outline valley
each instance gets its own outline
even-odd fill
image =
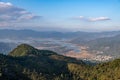
[[[0,0],[0,80],[120,80],[120,0]]]
[[[1,44],[4,44],[5,47],[2,47],[0,51],[1,53],[6,54],[8,53],[14,48],[18,45],[24,43],[29,44],[33,46],[38,49],[51,50],[57,53],[62,55],[71,57],[88,61],[98,62],[102,62],[112,60],[120,57],[119,52],[120,54],[119,45],[120,39],[119,35],[120,33],[118,32],[112,32],[94,33],[76,32],[68,32],[64,33],[60,32],[37,32],[29,30],[28,31],[29,32],[25,34],[27,35],[21,39],[19,37],[20,35],[17,35],[17,34],[20,34],[20,32],[22,37],[22,33],[22,32],[26,31],[28,30],[12,31],[10,30],[11,31],[6,31],[13,37],[5,37],[1,39],[0,40]],[[38,37],[38,34],[37,35],[35,33],[41,33]],[[17,33],[15,35],[11,35],[15,32]],[[41,35],[46,35],[43,37],[39,36]],[[30,32],[33,35],[29,35]],[[88,36],[83,36],[83,35],[87,35]],[[70,37],[68,36],[73,35]],[[5,29],[4,31],[6,32]],[[37,37],[34,36],[36,35]],[[47,37],[50,36],[49,38]],[[12,46],[9,45],[11,44]]]

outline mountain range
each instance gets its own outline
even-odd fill
[[[102,32],[79,32],[81,31],[75,32],[65,32],[47,31],[43,31],[25,30],[16,30],[4,29],[0,29],[0,53],[7,54],[18,45],[24,43],[29,44],[33,46],[38,49],[52,50],[53,51],[59,54],[66,56],[73,57],[79,59],[86,59],[90,61],[94,61],[92,60],[99,61],[104,61],[113,59],[118,58],[120,57],[119,52],[120,54],[120,44],[119,46],[120,40],[120,31]],[[84,48],[86,49],[83,49]]]
[[[109,37],[114,36],[120,34],[120,31],[116,31],[106,32],[80,32],[82,31],[74,32],[64,32],[50,31],[41,31],[27,30],[19,30],[5,29],[0,29],[0,38],[4,38],[17,39],[21,39],[32,38],[30,37],[35,38],[56,38],[54,39],[68,38],[72,39],[72,38],[76,39],[80,38],[84,40],[85,37],[87,39],[92,38],[90,39],[94,38]]]

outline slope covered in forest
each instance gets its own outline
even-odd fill
[[[44,50],[40,50],[36,49],[33,47],[27,44],[21,44],[7,55],[0,54],[0,79],[3,80],[116,80],[120,79],[120,59],[116,59],[116,60],[104,63],[103,63],[93,66],[88,65],[81,60],[77,60],[74,58],[66,57],[58,54],[52,51]]]

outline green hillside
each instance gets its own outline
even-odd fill
[[[95,66],[87,67],[76,64],[69,64],[68,67],[70,71],[75,77],[74,76],[75,79],[73,80],[80,80],[78,79],[82,78],[82,80],[119,80],[120,78],[120,59],[116,59],[116,60],[104,63],[99,64]]]
[[[27,44],[22,44],[20,45],[16,47],[18,48],[16,48],[12,51],[9,53],[9,55],[14,57],[27,56],[31,56],[40,55],[44,55],[45,52],[45,55],[53,54],[57,54],[56,53],[51,51],[45,50],[40,50],[36,49],[33,47]]]
[[[120,78],[120,59],[116,59],[116,60],[104,63],[99,64],[95,66],[90,66],[86,64],[82,61],[81,60],[77,60],[74,58],[67,57],[60,55],[59,55],[54,52],[46,50],[40,50],[36,49],[33,47],[29,45],[25,44],[21,44],[16,48],[7,56],[0,54],[0,80],[119,80]]]

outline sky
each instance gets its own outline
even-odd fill
[[[113,31],[120,30],[120,7],[120,0],[0,0],[0,29],[25,29],[42,30],[69,31],[85,31],[89,32],[104,31]]]

